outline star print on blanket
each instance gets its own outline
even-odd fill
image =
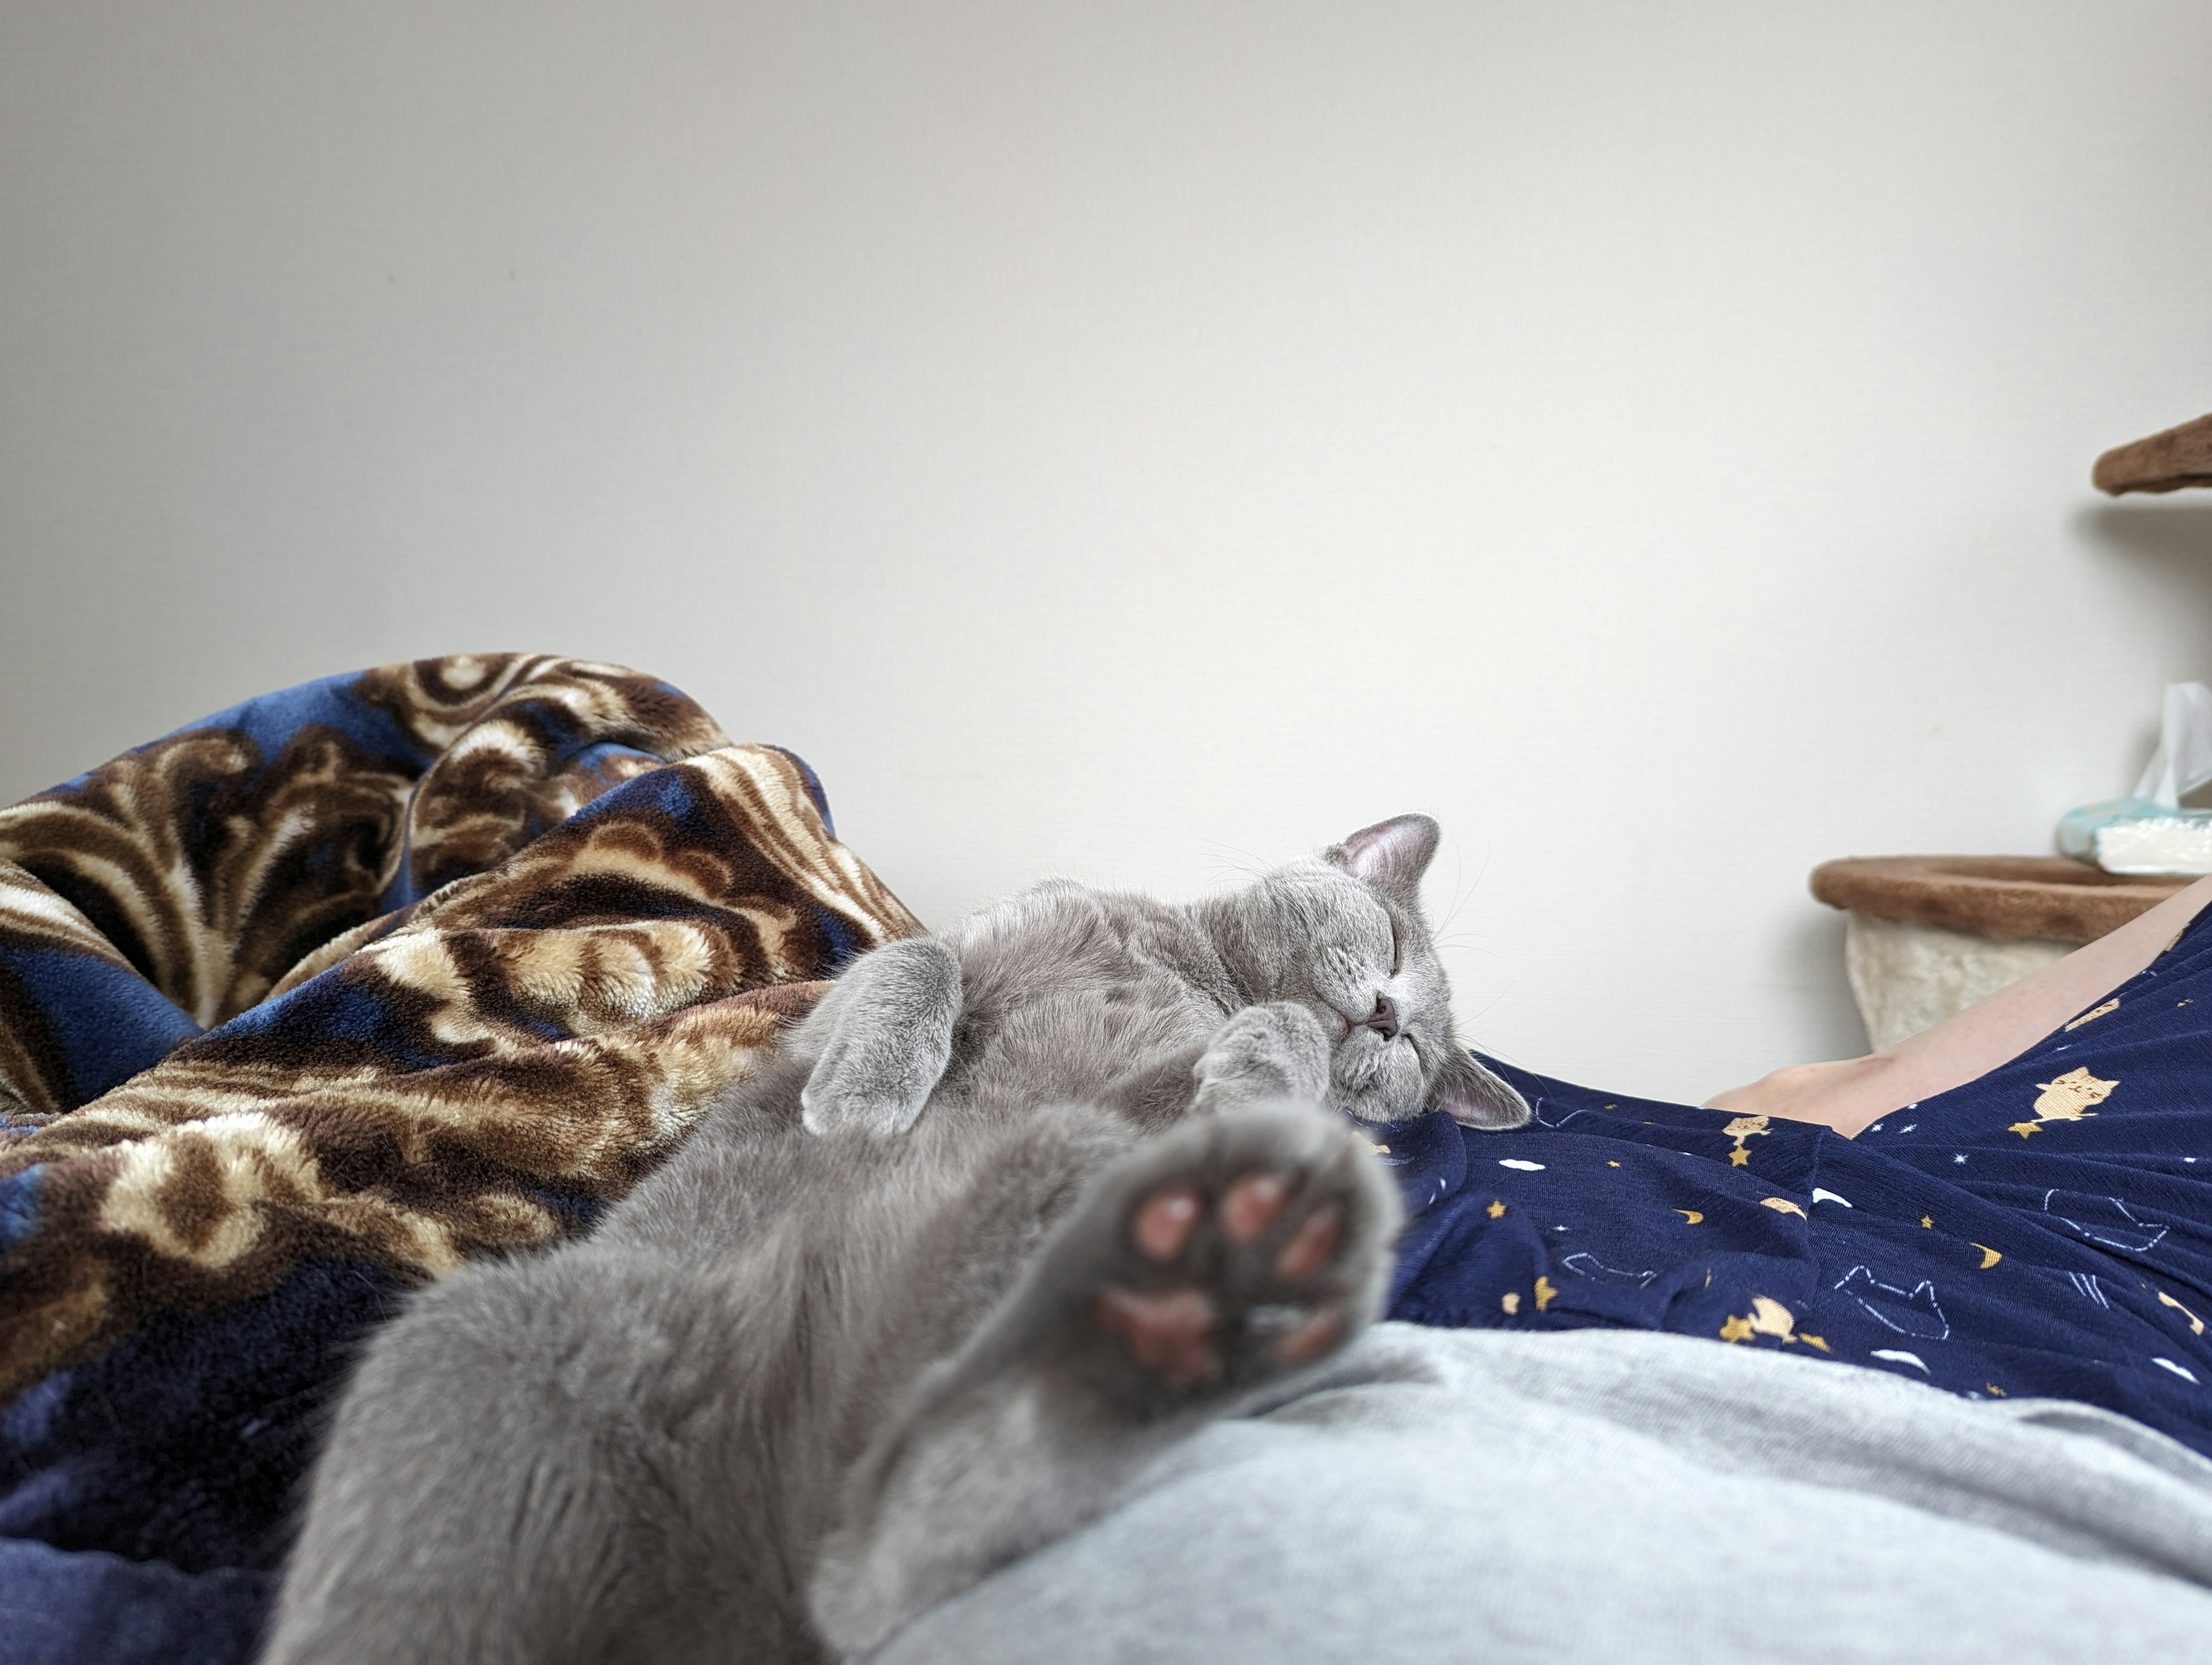
[[[2212,909],[2144,971],[2100,1004],[1987,1076],[1887,1117],[1854,1140],[1811,1125],[1601,1093],[1489,1060],[1534,1107],[1533,1124],[1508,1133],[1449,1132],[1462,1148],[1399,1174],[1413,1221],[1402,1240],[1391,1316],[1435,1325],[1553,1328],[1595,1326],[1646,1328],[1881,1369],[1976,1398],[2071,1398],[2121,1412],[2212,1455],[2212,1133],[2204,993],[2212,987]],[[1393,1148],[1417,1148],[1392,1129]]]
[[[0,813],[0,1583],[11,1595],[0,1658],[240,1659],[249,1654],[316,1423],[356,1339],[404,1288],[479,1256],[575,1233],[653,1165],[854,953],[921,927],[834,836],[818,784],[801,761],[772,746],[738,746],[676,689],[615,665],[503,653],[425,660],[319,682],[246,702]]]

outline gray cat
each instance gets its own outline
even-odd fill
[[[763,1073],[707,1115],[684,1147],[578,1245],[470,1269],[422,1291],[368,1349],[320,1460],[264,1662],[812,1661],[864,1656],[926,1607],[1106,1510],[1146,1465],[1202,1422],[1336,1351],[1378,1310],[1401,1212],[1394,1186],[1349,1122],[1400,1121],[1433,1103],[1474,1127],[1517,1126],[1529,1113],[1517,1092],[1460,1049],[1417,888],[1438,838],[1434,821],[1405,815],[1231,893],[1182,908],[1052,882],[977,914],[947,938],[903,940],[860,958]]]

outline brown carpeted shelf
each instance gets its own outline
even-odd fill
[[[1810,877],[1815,898],[1840,908],[2002,939],[2034,938],[2085,943],[2103,936],[2193,881],[2186,877],[2113,876],[2086,863],[2057,857],[1954,856],[1846,859],[1823,863]]]
[[[2092,482],[2100,490],[2116,495],[2131,492],[2161,493],[2190,487],[2212,488],[2212,416],[2208,416],[2105,453],[2095,463]]]

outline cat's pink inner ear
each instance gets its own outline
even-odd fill
[[[1437,1082],[1432,1103],[1466,1127],[1492,1131],[1523,1126],[1532,1119],[1533,1110],[1521,1093],[1507,1081],[1455,1047]]]
[[[1358,878],[1381,886],[1406,889],[1417,884],[1435,852],[1441,835],[1437,822],[1425,815],[1407,813],[1357,831],[1326,853],[1327,858]]]

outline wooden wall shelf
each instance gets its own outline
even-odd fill
[[[2161,493],[2190,487],[2212,488],[2212,414],[2109,451],[2097,459],[2092,481],[2100,490],[2115,495],[2133,492]]]

